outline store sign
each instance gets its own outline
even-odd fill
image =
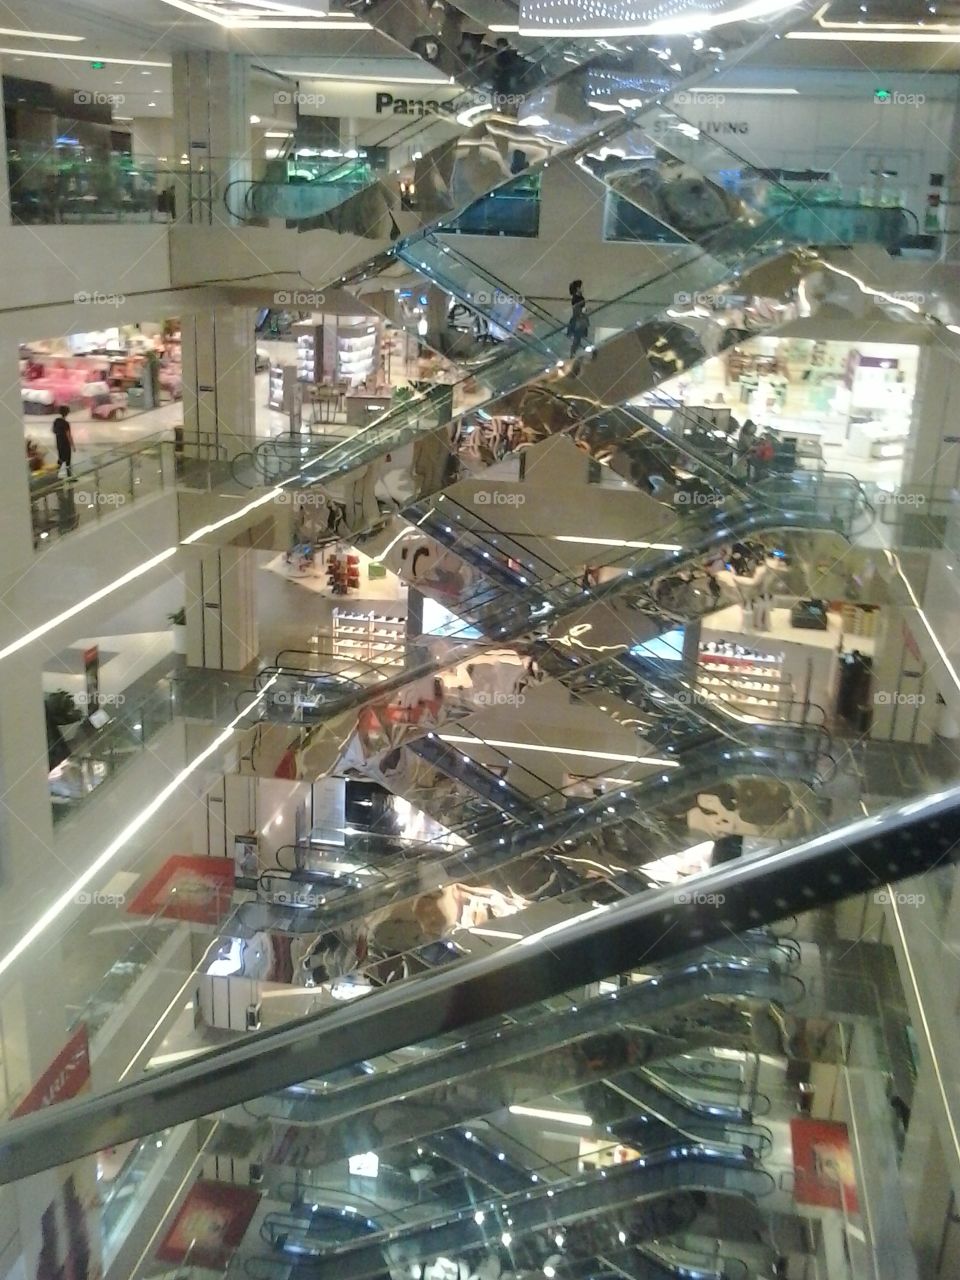
[[[89,1084],[90,1076],[89,1044],[86,1026],[82,1024],[12,1114],[16,1118],[68,1100],[78,1095]]]
[[[437,114],[448,110],[448,104],[442,104],[436,99],[417,99],[402,97],[395,97],[392,93],[384,91],[376,93],[375,100],[375,113],[379,115],[388,114],[422,116],[426,114]]]
[[[710,137],[737,135],[743,136],[750,133],[750,123],[746,120],[721,120],[697,121],[691,123],[704,135]],[[652,132],[656,135],[664,135],[675,131],[676,127],[670,118],[661,118],[655,121]]]

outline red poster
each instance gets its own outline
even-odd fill
[[[90,1066],[88,1036],[86,1026],[82,1024],[73,1035],[51,1064],[12,1113],[14,1117],[19,1117],[73,1098],[86,1087],[90,1079]]]
[[[846,1210],[851,1215],[859,1212],[855,1169],[849,1143],[847,1127],[842,1123],[794,1117],[790,1123],[795,1175],[794,1197],[798,1204]]]
[[[260,1197],[257,1191],[217,1182],[199,1181],[194,1185],[177,1215],[173,1225],[157,1251],[157,1259],[165,1262],[182,1263],[189,1257],[191,1265],[220,1271],[228,1265],[231,1255],[240,1244],[257,1208]]]
[[[163,865],[160,870],[138,893],[128,908],[130,913],[147,916],[161,915],[168,918],[212,925],[220,922],[231,906],[235,875],[234,859],[187,855],[172,855]]]

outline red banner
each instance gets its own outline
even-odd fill
[[[90,1066],[88,1036],[86,1026],[81,1025],[40,1078],[13,1112],[13,1117],[19,1117],[73,1098],[86,1087],[90,1079]]]

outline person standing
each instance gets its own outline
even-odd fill
[[[72,460],[73,444],[72,429],[68,419],[69,411],[69,405],[60,405],[58,415],[51,426],[56,442],[58,467],[65,467],[67,477],[72,479]]]
[[[586,341],[589,331],[589,321],[586,314],[586,303],[583,291],[582,280],[578,279],[571,282],[568,288],[571,305],[571,316],[567,329],[567,335],[571,340],[571,358],[573,358]]]

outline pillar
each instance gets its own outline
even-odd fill
[[[9,186],[9,175],[7,157],[7,146],[5,122],[4,117],[0,119],[0,225],[8,225],[12,222]],[[0,60],[0,67],[9,72],[10,65],[8,60]],[[4,114],[0,113],[0,117]]]
[[[42,915],[52,895],[69,882],[69,873],[55,856],[41,667],[51,654],[42,639],[5,659],[0,667],[0,956],[0,963],[28,926]],[[13,1095],[25,1090],[59,1050],[65,1034],[65,1019],[55,977],[59,951],[38,940],[29,963],[25,963],[22,987],[14,969],[0,972],[0,1055],[4,1086]],[[34,551],[22,419],[16,344],[8,341],[0,350],[0,539],[3,551],[0,585],[0,646],[22,634],[17,594],[21,574],[44,552]],[[33,986],[49,965],[54,984],[47,1000],[42,987]],[[44,554],[56,555],[55,543]]]
[[[185,438],[188,444],[195,441],[225,457],[232,457],[249,450],[256,430],[255,401],[255,314],[253,308],[223,306],[196,314],[185,314],[182,318],[183,415]]]
[[[186,595],[187,665],[241,672],[257,658],[259,640],[256,610],[256,552],[246,548],[226,546],[218,549],[196,548],[183,549]]]
[[[941,494],[960,487],[960,386],[956,376],[956,360],[953,352],[936,345],[934,332],[931,345],[920,348],[917,378],[917,386],[903,468],[903,487],[921,496],[934,490]],[[923,507],[918,507],[918,514],[923,515]]]
[[[174,114],[174,145],[184,174],[177,192],[177,215],[178,221],[212,225],[231,225],[243,221],[240,209],[252,173],[248,91],[249,63],[246,55],[195,50],[174,53],[172,71]]]

